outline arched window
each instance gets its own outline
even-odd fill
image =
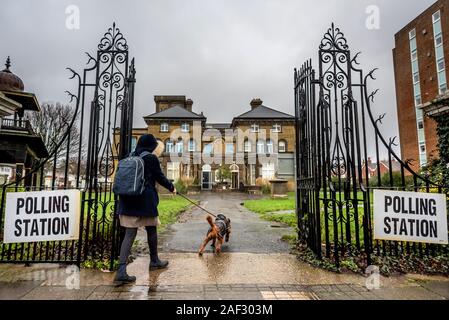
[[[230,167],[230,171],[233,172],[239,172],[239,166],[236,164],[232,164]]]
[[[258,140],[257,143],[257,153],[260,154],[264,154],[265,152],[265,142],[262,140]]]
[[[167,139],[165,143],[165,149],[167,153],[171,153],[174,152],[174,144],[172,140],[171,139]]]
[[[266,147],[267,151],[266,149],[267,154],[270,154],[274,153],[274,149],[273,142],[271,139],[268,139],[266,143]]]
[[[287,150],[287,145],[285,140],[280,140],[278,144],[278,152],[281,153],[285,153]]]
[[[179,139],[176,144],[176,152],[179,153],[183,153],[184,145],[184,141],[181,139]]]
[[[244,143],[244,152],[250,153],[251,151],[252,153],[252,145],[250,140],[245,140]]]
[[[234,144],[232,143],[226,143],[225,148],[226,155],[227,154],[233,154],[234,152]]]
[[[208,143],[204,145],[204,148],[203,153],[206,154],[212,154],[213,152],[213,145],[212,143]]]
[[[189,152],[193,152],[196,151],[196,144],[194,139],[190,139],[189,141],[189,145],[188,150]]]

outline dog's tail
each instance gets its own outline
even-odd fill
[[[209,215],[208,215],[206,219],[207,219],[208,222],[212,228],[215,228],[215,225],[214,225],[212,217]]]

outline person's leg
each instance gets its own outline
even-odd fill
[[[150,269],[159,269],[167,267],[168,263],[168,261],[160,260],[158,256],[158,248],[157,227],[155,226],[147,226],[146,229],[147,233],[147,237],[150,254]]]
[[[126,271],[126,267],[129,255],[130,255],[131,249],[137,234],[137,228],[126,228],[126,233],[121,245],[119,261],[119,268],[115,280],[116,282],[127,283],[136,281],[136,277],[128,275]]]

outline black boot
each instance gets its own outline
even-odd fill
[[[116,275],[114,280],[114,284],[117,285],[121,285],[135,282],[136,281],[136,277],[134,276],[129,276],[126,271],[126,264],[120,264]]]
[[[150,271],[154,270],[163,269],[168,267],[169,263],[167,260],[160,260],[158,257],[157,260],[151,260],[149,269]]]
[[[148,226],[150,227],[146,227],[147,232],[148,242],[150,254],[150,258],[151,260],[149,268],[150,271],[154,270],[163,269],[167,267],[169,263],[168,261],[164,260],[160,260],[158,256],[158,250],[157,246],[158,242],[157,237],[157,228],[152,226]]]

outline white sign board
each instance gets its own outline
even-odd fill
[[[80,210],[81,206],[79,190],[57,190],[55,191],[21,192],[11,192],[6,195],[5,223],[4,228],[4,243],[17,243],[47,241],[72,240],[77,240],[79,236]]]
[[[382,190],[374,190],[374,239],[384,240],[403,241],[443,244],[448,244],[447,209],[445,194],[425,193]]]

